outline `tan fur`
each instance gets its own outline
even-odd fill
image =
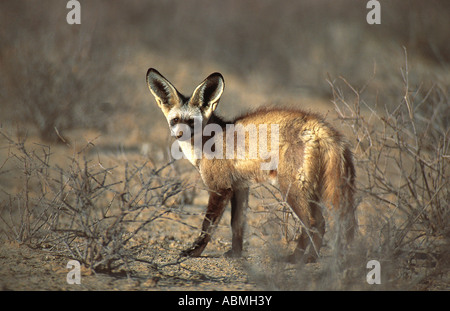
[[[261,165],[264,161],[259,153],[257,159],[250,159],[249,146],[254,140],[248,132],[245,136],[246,151],[244,159],[220,159],[216,158],[208,159],[204,156],[197,160],[190,158],[191,162],[200,172],[203,182],[210,190],[210,198],[201,234],[192,247],[184,252],[185,255],[199,256],[210,239],[214,227],[218,222],[228,201],[232,202],[232,215],[233,245],[229,255],[240,255],[242,250],[243,212],[248,201],[248,189],[251,184],[265,181],[278,182],[280,189],[285,195],[290,206],[305,226],[294,257],[299,257],[306,252],[305,261],[317,258],[325,229],[325,223],[321,210],[324,206],[339,215],[338,221],[344,225],[345,237],[351,237],[356,226],[355,209],[353,198],[355,173],[352,161],[352,155],[342,136],[318,115],[294,109],[263,108],[241,116],[232,121],[225,121],[213,114],[224,88],[223,77],[219,74],[212,74],[198,86],[190,98],[184,97],[161,75],[155,69],[149,69],[147,76],[148,85],[171,126],[174,122],[173,116],[179,115],[185,118],[178,122],[189,122],[187,115],[202,116],[202,125],[219,124],[223,130],[223,137],[214,138],[214,146],[222,146],[225,155],[226,135],[234,135],[226,131],[227,124],[236,126],[241,125],[245,127],[267,125],[268,154],[273,154],[278,151],[278,165],[276,169],[262,170]],[[270,148],[271,124],[276,124],[279,129],[278,150]],[[182,143],[183,152],[188,153],[192,150],[194,138]],[[203,137],[203,147],[211,137]],[[258,136],[256,143],[257,151],[261,140]]]

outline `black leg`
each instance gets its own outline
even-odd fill
[[[232,191],[229,189],[216,192],[210,192],[210,196],[204,220],[202,226],[202,231],[200,235],[194,243],[192,247],[182,252],[183,257],[184,256],[196,257],[200,256],[210,240],[213,232],[216,227],[222,216],[226,206],[232,195]]]

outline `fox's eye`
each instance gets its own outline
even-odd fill
[[[173,123],[178,123],[180,119],[177,117],[173,119],[172,118]]]

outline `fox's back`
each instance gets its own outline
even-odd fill
[[[343,136],[328,123],[324,119],[321,115],[296,109],[270,108],[262,108],[237,118],[233,124],[247,126],[252,124],[257,126],[265,124],[269,130],[271,125],[278,125],[278,143],[276,151],[271,149],[272,145],[268,143],[266,148],[273,158],[276,152],[278,161],[276,170],[266,171],[256,170],[261,161],[254,162],[246,160],[238,164],[241,170],[249,170],[254,172],[258,179],[265,180],[275,177],[282,177],[287,183],[294,183],[302,180],[314,185],[315,192],[322,182],[322,177],[325,172],[339,170],[339,175],[346,169],[344,165],[351,160],[342,160],[343,155],[351,159],[351,154]],[[272,133],[268,130],[267,141],[270,141]],[[261,142],[261,137],[257,138],[258,149]],[[251,145],[247,136],[246,145]]]
[[[274,124],[278,125],[279,131],[279,139],[280,147],[286,144],[302,144],[308,141],[315,140],[328,140],[341,141],[341,135],[329,124],[325,121],[321,115],[296,109],[282,108],[269,108],[265,107],[243,115],[234,120],[235,125],[241,124],[242,126],[254,125],[258,126],[262,124],[267,124],[270,132],[270,125]]]

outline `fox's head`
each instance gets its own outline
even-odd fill
[[[191,96],[187,97],[178,92],[176,88],[164,77],[156,69],[150,68],[147,73],[147,84],[151,92],[155,98],[158,105],[164,114],[168,122],[172,136],[179,138],[183,135],[183,130],[187,124],[191,131],[191,137],[194,133],[194,123],[202,124],[201,129],[207,124],[215,109],[216,109],[225,86],[223,76],[219,73],[214,73],[210,75],[196,88]]]

